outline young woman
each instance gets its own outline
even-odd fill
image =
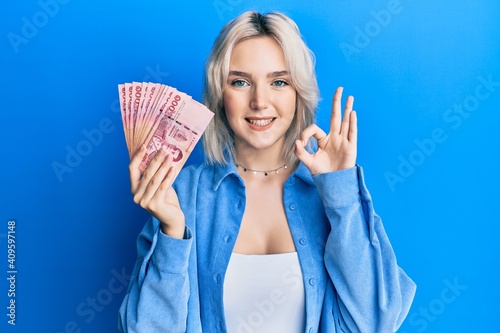
[[[138,258],[127,294],[120,310],[120,329],[125,332],[376,332],[395,332],[408,313],[416,286],[397,264],[395,256],[364,182],[362,168],[356,165],[357,128],[352,95],[347,98],[342,121],[341,112],[342,87],[334,94],[329,135],[313,124],[318,95],[312,55],[304,43],[294,22],[283,14],[247,12],[227,24],[216,40],[207,63],[204,102],[216,114],[203,139],[207,161],[201,165],[185,167],[171,185],[177,172],[166,149],[155,157],[143,175],[138,170],[145,148],[137,153],[129,165],[134,201],[153,214],[138,237]],[[311,138],[318,140],[315,152],[307,146]]]

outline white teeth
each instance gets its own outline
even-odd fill
[[[255,120],[251,119],[247,120],[253,125],[258,126],[265,126],[269,124],[273,121],[273,118],[269,119],[261,120]]]

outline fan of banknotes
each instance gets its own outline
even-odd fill
[[[121,113],[126,142],[130,158],[144,143],[147,148],[147,152],[140,165],[141,172],[143,172],[160,149],[165,149],[169,152],[178,168],[182,167],[214,115],[209,109],[186,94],[168,85],[142,82],[118,84],[119,90]]]

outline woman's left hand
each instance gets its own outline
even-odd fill
[[[330,122],[330,132],[328,135],[320,128],[317,125],[313,124],[308,127],[301,133],[300,139],[295,142],[295,153],[299,160],[307,166],[312,174],[317,174],[331,172],[350,168],[354,167],[356,163],[357,147],[357,121],[356,112],[352,110],[354,100],[353,96],[348,96],[344,110],[344,118],[341,120],[341,100],[343,87],[338,87],[334,95],[332,105],[332,112]],[[318,140],[318,150],[313,154],[306,151],[305,147],[312,136]]]

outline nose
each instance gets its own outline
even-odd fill
[[[263,110],[267,108],[268,106],[268,97],[267,93],[266,88],[264,85],[260,84],[255,84],[252,88],[251,94],[252,94],[250,102],[250,106],[252,110],[257,111]]]

